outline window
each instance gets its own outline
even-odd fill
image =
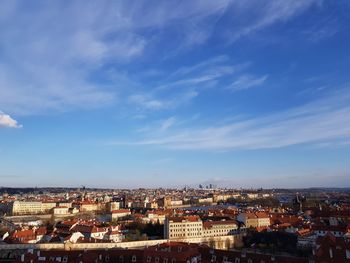
[[[168,263],[168,258],[164,258],[163,263]]]
[[[240,263],[240,258],[235,258],[235,263]]]
[[[159,257],[156,257],[155,260],[156,263],[159,263]]]
[[[172,263],[176,263],[176,258],[172,258]]]
[[[124,258],[123,255],[120,255],[119,258],[119,262],[124,262]]]
[[[133,254],[132,258],[132,262],[136,262],[137,259],[135,254],[134,256]]]
[[[147,262],[151,262],[151,257],[149,255],[147,258]]]
[[[252,260],[250,259],[248,259],[247,263],[252,263]]]
[[[68,261],[68,257],[66,256],[64,256],[62,262],[67,263]]]

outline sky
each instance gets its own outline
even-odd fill
[[[5,1],[0,2],[0,185],[9,187],[80,186],[108,188],[169,187],[195,186],[212,183],[222,187],[244,188],[307,187],[350,187],[350,2],[346,0],[267,0],[117,1]]]

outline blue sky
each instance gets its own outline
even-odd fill
[[[206,1],[2,1],[0,14],[0,186],[46,186],[143,187],[167,187],[213,183],[225,187],[306,187],[315,186],[350,187],[350,51],[350,3],[345,0],[334,1],[320,0],[279,0],[273,1],[217,0]]]

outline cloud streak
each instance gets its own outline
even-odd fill
[[[189,91],[187,92],[179,93],[174,96],[172,97],[174,98],[165,98],[163,97],[155,98],[155,96],[150,94],[138,94],[130,95],[128,99],[129,103],[130,103],[137,106],[139,111],[152,111],[166,109],[172,109],[185,104],[189,102],[193,99],[198,96],[198,92],[194,91]]]
[[[258,86],[262,85],[266,80],[268,77],[268,75],[260,76],[262,77],[257,77],[249,75],[242,75],[227,88],[228,89],[232,91],[235,91],[247,89]]]
[[[283,0],[271,1],[263,2],[257,0],[253,1],[234,1],[231,7],[231,14],[236,20],[240,21],[239,26],[234,24],[233,28],[234,29],[227,33],[230,44],[242,38],[250,35],[262,30],[279,22],[285,22],[299,15],[304,12],[313,5],[320,4],[323,0],[307,0],[303,1]],[[246,19],[245,15],[249,11],[251,14],[250,19]]]
[[[277,148],[309,143],[331,142],[335,140],[338,145],[340,140],[349,140],[350,136],[350,93],[343,90],[326,98],[317,100],[308,104],[285,111],[261,117],[243,120],[220,126],[200,127],[188,129],[179,129],[164,136],[153,137],[141,140],[135,143],[130,143],[133,145],[151,145],[165,147],[170,149],[218,151],[262,149]]]

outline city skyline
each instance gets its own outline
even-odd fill
[[[350,123],[350,33],[350,4],[346,1],[309,0],[299,1],[223,1],[145,1],[129,2],[58,1],[2,2],[0,13],[0,163],[0,186],[13,187],[37,186],[122,188],[195,186],[212,183],[220,187],[304,188],[309,187],[350,187]]]

